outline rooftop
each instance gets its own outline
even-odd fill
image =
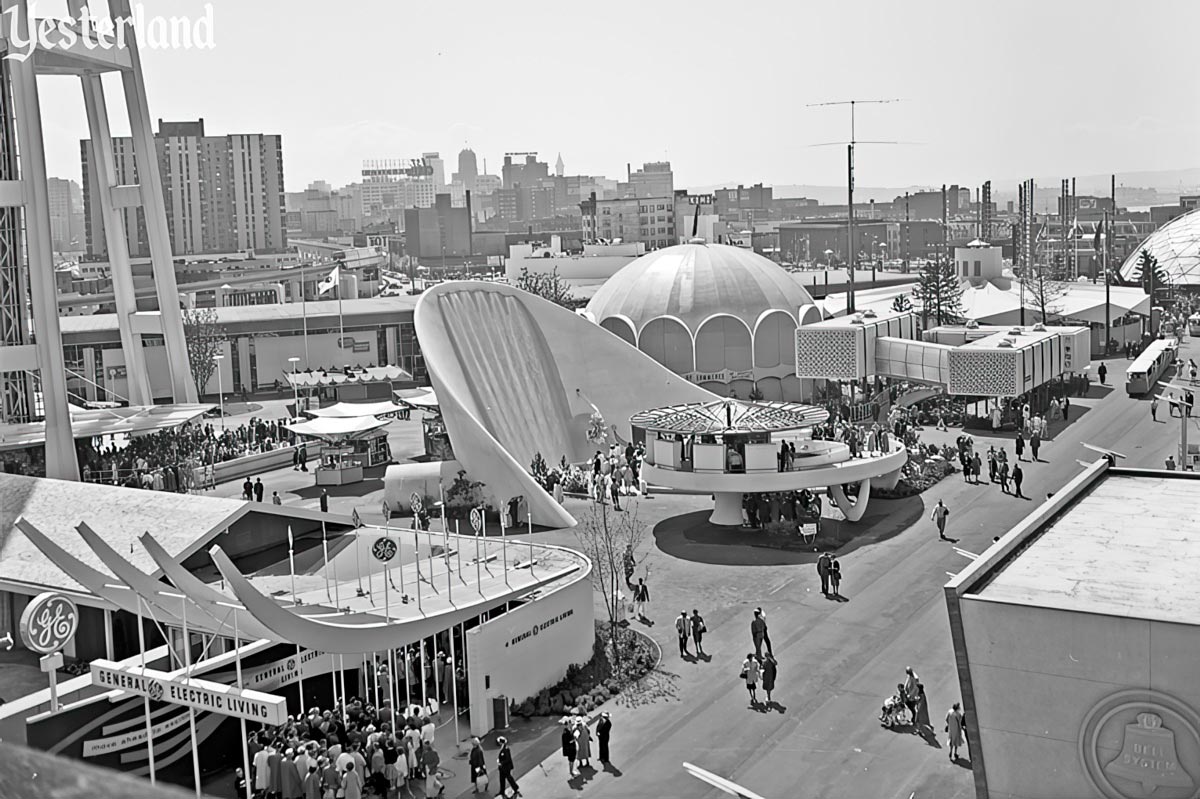
[[[721,399],[713,401],[682,404],[644,411],[631,417],[631,426],[657,432],[697,435],[731,433],[775,432],[807,428],[827,421],[829,414],[825,409],[797,403],[772,401],[750,402],[733,399]]]
[[[1062,510],[1048,522],[1027,531],[1024,544],[1003,541],[992,549],[1009,551],[1007,560],[999,550],[990,559],[986,553],[976,564],[992,571],[991,578],[967,591],[989,600],[1063,610],[1190,624],[1200,624],[1200,593],[1195,590],[1196,564],[1200,562],[1200,486],[1193,475],[1177,472],[1107,470],[1073,492],[1064,488],[1065,497],[1053,497],[1047,504],[1062,503]]]

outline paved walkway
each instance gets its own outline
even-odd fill
[[[659,535],[647,542],[652,626],[643,627],[666,652],[663,666],[637,705],[613,701],[613,767],[569,781],[565,761],[547,746],[545,761],[530,768],[520,762],[522,792],[531,797],[715,797],[724,795],[685,775],[679,764],[686,760],[742,784],[764,796],[862,797],[866,796],[969,797],[974,793],[968,761],[951,764],[941,740],[886,730],[876,722],[880,703],[912,664],[926,686],[934,729],[959,694],[942,585],[968,562],[954,547],[979,553],[1037,505],[1002,493],[997,485],[968,485],[954,474],[918,498],[919,512],[898,502],[872,501],[871,543],[842,555],[844,603],[823,598],[812,562],[789,562],[776,551],[732,544],[691,541]],[[1151,422],[1147,402],[1127,397],[1122,387],[1093,387],[1089,397],[1072,400],[1072,422],[1054,428],[1038,463],[1025,463],[1025,491],[1041,499],[1079,473],[1078,459],[1090,462],[1099,457],[1080,442],[1110,447],[1130,456],[1124,465],[1158,468],[1177,445],[1178,423]],[[775,709],[751,709],[737,671],[750,646],[749,622],[754,606],[765,608],[780,668]],[[699,607],[710,631],[705,642],[710,660],[681,659],[670,622],[680,611]],[[957,544],[939,542],[927,508],[942,498],[952,510],[948,531]],[[975,435],[976,446],[1005,445],[1012,451],[1011,439]],[[1126,362],[1119,358],[1109,361],[1109,378],[1120,379]],[[539,533],[540,538],[569,543],[570,532]]]

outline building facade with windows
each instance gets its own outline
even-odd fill
[[[671,196],[645,197],[632,197],[617,199],[599,199],[594,195],[580,204],[585,239],[620,239],[625,242],[641,242],[650,250],[671,246],[676,243],[675,198]]]
[[[155,140],[172,249],[176,255],[247,250],[277,252],[287,248],[282,147],[279,135],[255,134],[206,135],[203,120],[183,122],[160,122]],[[107,258],[100,204],[95,197],[98,185],[91,140],[82,140],[81,159],[84,182],[83,200],[86,225],[87,254],[93,258]],[[150,255],[141,208],[124,208],[126,236],[132,258]],[[131,138],[118,137],[113,140],[116,174],[122,185],[138,184]]]

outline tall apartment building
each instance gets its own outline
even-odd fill
[[[287,249],[281,136],[256,134],[205,135],[204,120],[183,122],[160,122],[155,140],[172,249],[176,255],[245,251],[279,252]],[[97,258],[107,257],[100,206],[95,197],[97,182],[89,139],[81,142],[81,159],[84,178],[83,196],[88,255]],[[141,208],[124,210],[130,256],[141,257],[150,255]],[[138,183],[131,139],[117,136],[113,142],[118,179],[124,184]]]
[[[52,177],[48,179],[48,185],[52,246],[56,252],[70,251],[82,246],[84,242],[85,228],[83,220],[83,204],[81,188],[78,183],[72,180]]]

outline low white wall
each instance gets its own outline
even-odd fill
[[[472,734],[482,736],[494,727],[491,699],[497,696],[505,696],[509,702],[522,701],[563,678],[572,663],[584,664],[591,658],[594,636],[594,610],[591,580],[580,577],[573,583],[493,619],[467,632],[468,681]]]
[[[222,462],[214,465],[214,482],[219,484],[260,474],[292,463],[294,446],[287,446],[270,451],[252,454],[232,460]],[[197,487],[203,485],[203,469],[197,468],[194,475]],[[315,469],[315,460],[310,458],[310,462]],[[269,497],[264,497],[265,502]]]

